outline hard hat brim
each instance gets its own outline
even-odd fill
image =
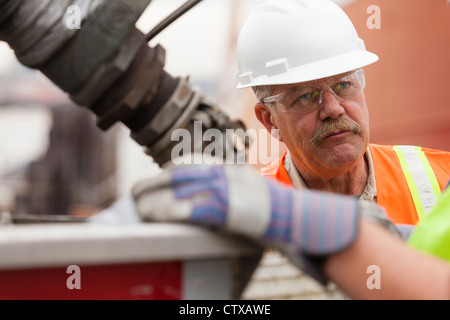
[[[297,67],[289,68],[289,72],[285,72],[281,74],[270,76],[264,75],[253,79],[247,83],[238,83],[237,88],[243,88],[259,86],[272,85],[291,84],[312,81],[344,73],[364,67],[374,63],[379,60],[378,56],[370,52],[366,51],[357,50],[333,57]]]

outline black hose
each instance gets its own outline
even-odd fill
[[[187,1],[181,6],[171,14],[162,21],[147,34],[146,37],[147,42],[151,41],[151,40],[163,30],[180,17],[195,6],[200,2],[203,0],[190,0],[188,1]]]

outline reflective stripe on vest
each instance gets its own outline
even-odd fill
[[[429,211],[435,204],[437,199],[441,193],[438,181],[425,155],[420,147],[410,146],[394,146],[394,149],[398,157],[415,205],[419,219],[422,220]]]

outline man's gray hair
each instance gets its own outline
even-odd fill
[[[267,85],[265,86],[257,86],[253,87],[253,90],[255,94],[256,100],[259,102],[268,97],[271,96],[272,92],[272,86]]]

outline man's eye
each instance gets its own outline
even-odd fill
[[[340,82],[342,83],[338,83],[335,87],[335,90],[343,90],[348,89],[351,85],[351,83],[349,82]]]
[[[317,97],[317,96],[321,93],[317,90],[311,92],[305,93],[301,95],[297,98],[297,101],[307,101],[316,99]]]
[[[300,101],[306,101],[312,98],[313,93],[307,93],[305,94],[304,94],[300,96],[299,96],[297,100]]]

